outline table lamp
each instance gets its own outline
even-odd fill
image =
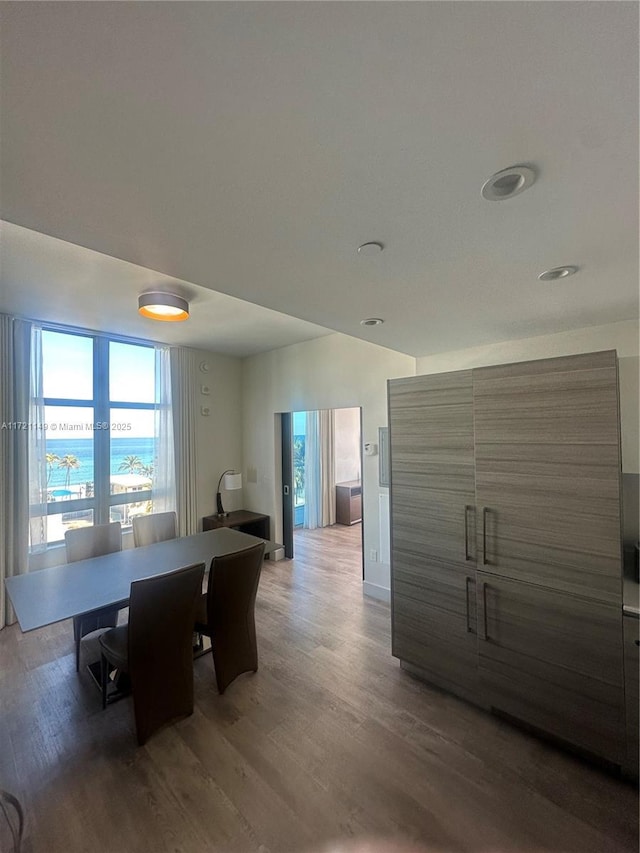
[[[237,473],[232,468],[222,473],[220,477],[217,488],[216,500],[217,504],[217,512],[218,516],[227,516],[230,514],[224,511],[222,504],[221,493],[221,485],[224,478],[224,490],[236,490],[242,488],[242,477],[241,473]]]

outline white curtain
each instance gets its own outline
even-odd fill
[[[172,412],[172,386],[169,348],[165,346],[155,346],[155,393],[154,446],[153,512],[163,512],[176,510],[176,489],[174,435]]]
[[[309,529],[328,526],[335,523],[335,439],[334,414],[331,409],[306,413],[305,448],[305,505],[303,527]]]
[[[47,526],[48,472],[46,449],[45,409],[44,405],[43,386],[42,327],[32,323],[30,339],[31,343],[29,422],[37,426],[31,428],[28,438],[29,470],[30,534],[30,550],[33,554],[47,549]]]
[[[29,404],[31,323],[0,314],[0,571],[0,628],[15,621],[15,616],[6,596],[4,582],[5,578],[28,572],[29,512]]]
[[[303,527],[307,529],[315,529],[321,525],[319,492],[320,470],[319,460],[320,458],[319,449],[320,438],[319,433],[319,420],[318,411],[306,412],[304,469],[305,481],[305,498]]]
[[[171,383],[173,403],[173,429],[175,442],[176,498],[179,535],[190,535],[198,531],[199,519],[197,513],[197,455],[196,438],[197,422],[196,418],[197,406],[196,390],[198,380],[196,354],[185,348],[174,347],[170,349]]]
[[[320,492],[321,518],[323,527],[335,524],[335,420],[333,410],[320,410],[319,415],[320,457]]]

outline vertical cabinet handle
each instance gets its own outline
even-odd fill
[[[487,521],[488,511],[489,511],[487,507],[483,507],[482,514],[483,545],[482,565],[488,565],[489,561],[487,557]]]
[[[482,610],[482,618],[479,622],[481,629],[480,638],[485,641],[489,639],[487,627],[487,602],[486,591],[488,584],[482,580],[480,583],[481,588]]]
[[[476,633],[472,628],[470,624],[469,592],[469,584],[474,582],[474,578],[467,576],[465,579],[465,593],[466,615],[466,629],[467,633]]]
[[[469,551],[469,541],[468,518],[468,514],[470,510],[475,508],[471,505],[465,505],[464,510],[464,537],[465,557],[465,561],[469,561],[473,559]]]

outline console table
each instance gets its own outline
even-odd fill
[[[203,531],[221,528],[231,528],[267,540],[270,538],[270,516],[245,510],[236,510],[222,516],[215,514],[203,517]]]
[[[362,517],[362,490],[360,481],[346,481],[348,482],[337,483],[335,487],[336,491],[336,523],[340,524],[351,525],[361,521]]]

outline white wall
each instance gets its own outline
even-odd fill
[[[340,334],[335,334],[248,358],[243,362],[244,416],[244,476],[248,481],[244,490],[245,508],[267,513],[273,518],[272,537],[282,542],[281,478],[278,417],[281,412],[362,407],[362,442],[378,442],[378,427],[387,424],[386,379],[415,373],[415,358]],[[370,550],[380,551],[378,496],[381,490],[378,484],[378,456],[364,457],[363,492],[365,579],[368,591],[389,587],[389,566],[369,560]]]
[[[334,478],[336,483],[347,482],[360,479],[360,454],[361,450],[360,433],[360,409],[356,408],[334,409],[335,437],[335,455]]]
[[[196,411],[197,447],[197,512],[199,519],[216,511],[216,493],[218,481],[222,473],[228,469],[242,470],[242,359],[198,350],[191,350],[197,366],[194,381],[198,390],[197,398],[199,407],[206,406],[210,409],[210,416],[204,416]],[[222,492],[222,499],[225,512],[245,507],[244,484],[243,477],[243,489]],[[210,395],[204,395],[199,392],[202,385],[210,387]],[[202,372],[199,367],[203,362],[209,366],[208,372]]]
[[[501,343],[417,358],[416,375],[444,372],[498,364],[613,349],[617,350],[619,361],[622,450],[622,468],[625,473],[638,473],[639,421],[638,359],[639,353],[639,325],[637,319],[617,323],[584,328],[568,332]]]

